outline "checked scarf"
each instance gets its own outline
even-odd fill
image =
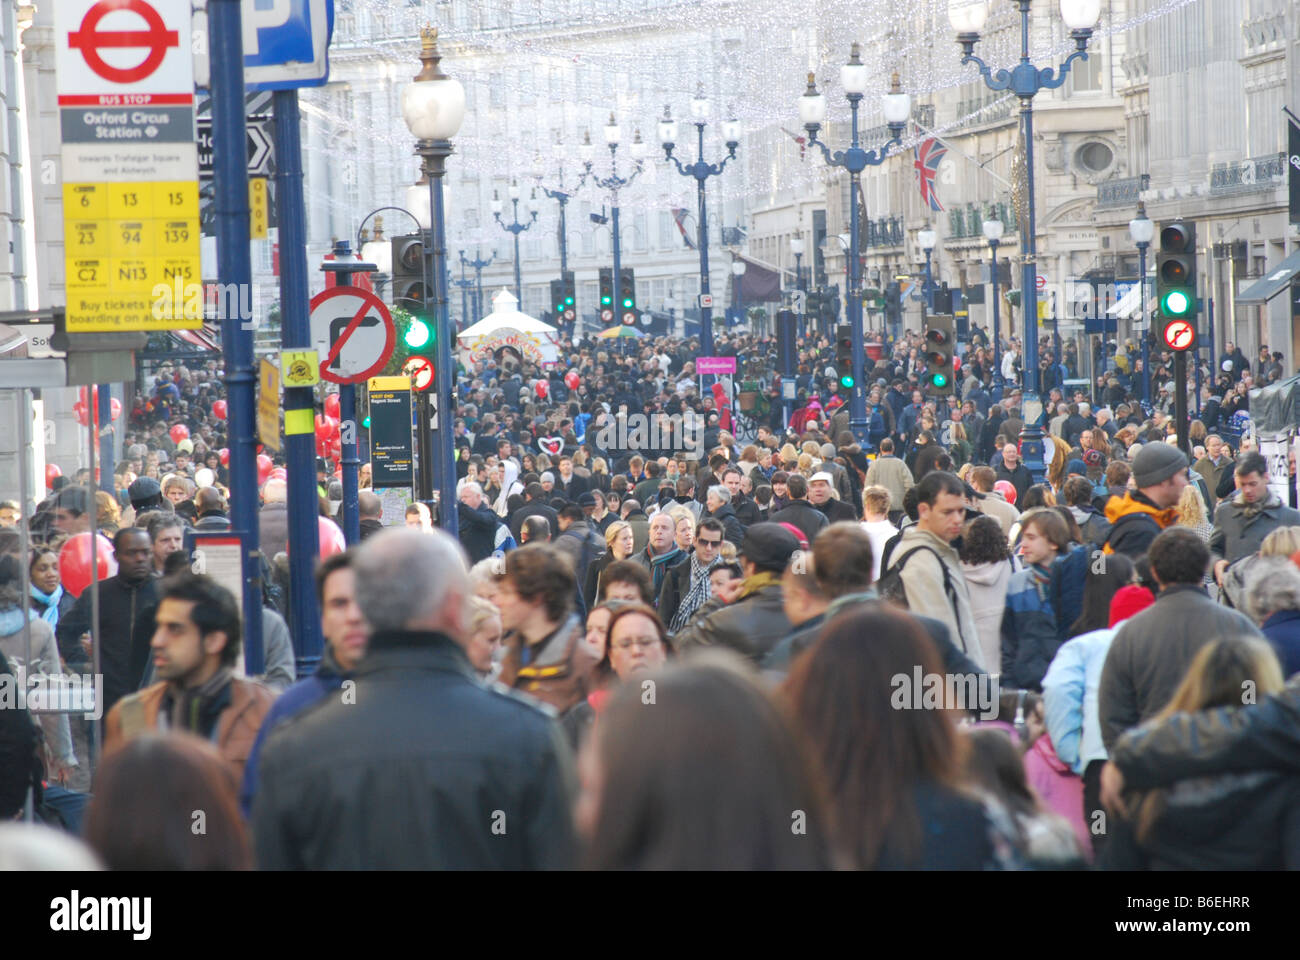
[[[686,596],[681,600],[669,626],[669,631],[674,634],[684,627],[698,609],[712,597],[712,592],[709,574],[716,567],[724,562],[720,554],[706,565],[701,565],[698,554],[691,554],[690,588]]]

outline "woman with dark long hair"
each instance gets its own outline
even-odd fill
[[[583,790],[576,809],[577,828],[587,841],[586,864],[591,869],[726,869],[731,870],[824,869],[831,866],[819,793],[804,754],[787,721],[737,657],[708,650],[686,663],[647,675],[644,682],[623,684],[613,695],[580,756],[579,769]],[[654,706],[647,706],[645,696],[652,695]]]
[[[852,607],[827,623],[817,644],[795,662],[783,688],[792,713],[821,769],[831,801],[830,815],[835,846],[858,869],[995,869],[1012,863],[1015,857],[1003,834],[996,831],[982,801],[966,789],[964,781],[965,745],[958,733],[954,703],[939,709],[924,709],[921,689],[909,689],[926,677],[944,677],[944,667],[934,644],[917,621],[905,613],[872,604]]]

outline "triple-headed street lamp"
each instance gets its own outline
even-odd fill
[[[631,184],[643,170],[646,145],[641,138],[639,130],[635,132],[630,151],[636,166],[628,177],[619,177],[617,170],[617,151],[622,138],[621,128],[612,112],[604,129],[604,138],[610,152],[611,174],[607,178],[593,177],[593,183],[611,194],[613,249],[613,280],[616,292],[621,282],[621,254],[618,195],[620,189]],[[586,175],[591,177],[594,158],[594,148],[587,133],[584,137],[584,143],[579,148],[580,156],[584,162]]]
[[[1042,482],[1045,472],[1043,460],[1041,422],[1042,407],[1041,396],[1032,409],[1030,398],[1039,394],[1038,365],[1038,296],[1036,282],[1036,255],[1034,189],[1034,147],[1032,101],[1039,90],[1058,88],[1064,83],[1073,60],[1087,57],[1086,48],[1100,14],[1101,0],[1059,0],[1062,19],[1071,32],[1076,48],[1058,68],[1037,68],[1030,61],[1030,17],[1032,0],[1015,0],[1021,16],[1021,54],[1019,63],[1010,70],[1001,69],[996,72],[973,52],[989,13],[989,0],[949,0],[949,16],[963,54],[961,64],[975,63],[989,88],[995,91],[1011,90],[1019,99],[1025,151],[1028,224],[1020,231],[1023,268],[1021,293],[1024,325],[1024,391],[1026,403],[1021,449],[1022,459],[1036,482]]]
[[[588,175],[584,173],[580,178],[576,187],[571,191],[565,190],[563,165],[561,163],[558,186],[554,189],[549,188],[542,184],[543,175],[540,169],[535,170],[533,175],[538,187],[547,198],[557,201],[559,208],[559,249],[562,275],[567,274],[568,270],[567,261],[567,234],[566,213],[567,203],[585,183]],[[561,149],[557,143],[557,150]]]
[[[475,309],[474,317],[466,322],[476,322],[484,317],[483,301],[482,270],[495,261],[496,251],[492,251],[491,255],[486,259],[477,256],[471,260],[466,258],[463,250],[458,253],[463,270],[469,268],[475,271],[476,278],[474,283],[475,289],[474,303]]]
[[[503,204],[495,190],[492,205],[493,217],[502,227],[514,236],[514,269],[517,300],[521,310],[523,305],[520,258],[520,234],[530,228],[538,220],[539,204],[534,191],[530,196],[527,203],[530,219],[521,222],[518,215],[519,211],[520,190],[516,182],[512,181],[508,189],[508,195],[513,207],[513,219],[511,223],[506,223],[501,216]]]
[[[1147,313],[1146,282],[1147,268],[1147,251],[1154,237],[1154,223],[1147,217],[1144,201],[1139,200],[1137,216],[1129,222],[1130,235],[1139,252],[1139,315],[1142,319],[1141,348],[1141,356],[1143,368],[1142,389],[1142,401],[1149,403],[1151,398],[1149,350],[1150,338],[1150,319]]]
[[[445,262],[445,217],[442,181],[446,171],[446,159],[453,151],[451,140],[459,130],[465,115],[465,95],[463,85],[441,72],[436,29],[426,27],[421,33],[421,72],[402,91],[401,108],[404,121],[417,141],[416,154],[421,157],[428,184],[432,243],[426,249],[426,276],[431,278],[436,330],[435,387],[437,391],[438,430],[437,435],[438,456],[429,458],[437,464],[437,481],[439,492],[438,524],[454,538],[458,532],[455,455],[452,425],[453,370],[451,358],[452,332],[449,319]],[[418,394],[425,399],[418,431],[425,436],[431,428],[426,391]],[[427,500],[430,490],[420,490]]]
[[[983,220],[982,229],[990,247],[990,274],[993,286],[992,297],[992,319],[993,365],[994,369],[993,382],[999,390],[998,399],[1000,399],[1000,390],[1003,384],[1000,359],[1000,288],[997,258],[997,249],[1004,232],[1004,225],[999,219]]]
[[[703,96],[702,84],[696,97],[691,100],[691,122],[698,128],[697,162],[686,165],[673,155],[678,135],[678,124],[672,119],[669,107],[665,106],[664,118],[659,124],[659,135],[666,159],[672,161],[680,174],[696,178],[697,183],[698,213],[698,245],[700,256],[700,295],[709,295],[708,241],[705,184],[709,177],[720,175],[729,160],[735,158],[741,129],[738,121],[730,119],[723,123],[723,132],[728,153],[719,163],[709,164],[704,159],[704,132],[711,110],[710,102]],[[701,331],[700,352],[702,356],[713,356],[712,310],[710,306],[701,306]]]
[[[861,148],[859,140],[859,106],[869,81],[868,67],[860,60],[860,44],[853,43],[849,62],[841,68],[841,79],[851,110],[851,146],[846,150],[832,153],[818,137],[820,126],[826,117],[827,107],[825,97],[817,90],[814,73],[808,73],[808,88],[799,101],[800,115],[811,142],[820,149],[827,163],[847,169],[850,175],[850,230],[847,314],[851,329],[853,360],[853,385],[850,400],[850,428],[859,442],[866,443],[868,426],[863,379],[864,344],[862,319],[860,241],[860,214],[857,200],[860,175],[865,167],[883,164],[891,147],[899,145],[911,108],[910,96],[901,92],[898,74],[894,72],[889,92],[882,96],[882,108],[892,138],[876,151],[869,152]]]

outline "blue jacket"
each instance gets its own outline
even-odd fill
[[[1281,665],[1284,678],[1289,678],[1300,671],[1300,610],[1283,610],[1274,613],[1262,623],[1260,629],[1266,639],[1274,649]]]
[[[1057,627],[1058,643],[1062,643],[1069,637],[1069,627],[1082,615],[1084,589],[1089,571],[1092,548],[1086,544],[1075,546],[1070,552],[1060,555],[1052,567],[1052,595],[1057,617]]]
[[[1004,686],[1033,690],[1040,690],[1042,679],[1057,651],[1059,643],[1051,591],[1052,578],[1051,571],[1032,566],[1013,573],[1007,591],[1005,611],[1002,622],[1001,677]]]
[[[1042,680],[1046,728],[1059,758],[1081,776],[1090,761],[1108,758],[1102,739],[1099,721],[1098,700],[1101,674],[1111,643],[1118,628],[1114,627],[1089,632],[1072,639],[1061,646]]]
[[[301,713],[342,687],[344,676],[322,667],[312,675],[292,685],[274,701],[263,722],[248,758],[240,791],[240,807],[246,819],[250,817],[252,802],[258,788],[258,765],[263,747],[270,734],[279,723]]]

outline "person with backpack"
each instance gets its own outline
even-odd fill
[[[942,471],[931,471],[914,488],[917,499],[917,522],[904,529],[879,585],[880,595],[901,603],[914,613],[939,620],[946,625],[956,646],[984,669],[997,670],[997,665],[984,664],[966,582],[958,553],[950,544],[959,537],[966,517],[965,486],[955,475]]]

